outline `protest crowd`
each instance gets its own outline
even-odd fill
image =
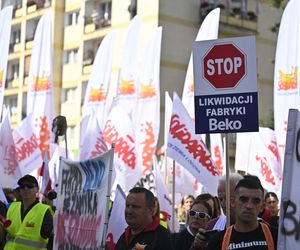
[[[170,222],[160,209],[158,200],[149,189],[137,186],[132,188],[124,201],[125,205],[124,216],[128,226],[124,227],[122,234],[114,245],[107,239],[104,249],[174,249],[178,250],[201,249],[239,249],[248,247],[252,249],[276,249],[279,213],[278,200],[276,194],[263,189],[259,179],[255,176],[232,173],[229,178],[231,191],[230,198],[230,227],[226,228],[226,211],[225,176],[219,179],[217,197],[207,193],[202,193],[195,197],[191,195],[183,195],[181,202],[176,206],[177,216],[177,228],[175,232],[171,227]],[[26,175],[18,180],[17,185],[13,191],[18,195],[8,197],[9,204],[1,203],[1,216],[12,223],[6,227],[2,220],[0,224],[1,240],[1,249],[53,249],[53,216],[55,209],[52,202],[56,200],[54,195],[49,204],[49,197],[44,197],[40,200],[37,178],[30,175]],[[227,247],[223,248],[224,243]]]
[[[285,113],[279,115],[282,125],[279,143],[278,131],[259,126],[256,78],[255,36],[218,39],[220,8],[215,8],[207,15],[200,28],[189,63],[181,99],[175,92],[172,99],[167,92],[165,98],[165,125],[163,146],[158,150],[160,123],[160,83],[159,79],[162,27],[156,27],[145,50],[144,65],[138,78],[131,66],[136,59],[137,35],[141,29],[142,19],[139,15],[132,17],[121,56],[122,61],[117,82],[117,93],[113,100],[108,99],[112,66],[112,53],[116,35],[112,32],[103,37],[97,52],[83,102],[80,126],[80,136],[78,150],[68,150],[66,117],[53,115],[53,82],[52,27],[53,17],[50,10],[43,14],[36,27],[30,65],[27,99],[27,116],[12,130],[10,126],[10,109],[0,104],[0,153],[0,250],[194,250],[227,250],[231,249],[256,250],[289,250],[300,249],[299,192],[299,166],[300,114],[298,110],[285,108]],[[0,53],[0,78],[5,70],[7,53],[1,46],[5,42],[2,30],[10,30],[13,7],[9,6],[0,10]],[[243,67],[242,74],[228,93],[215,93],[216,89],[222,92],[229,88],[208,83],[211,76],[221,71],[235,73]],[[235,167],[226,154],[229,133],[236,133]],[[213,59],[206,58],[214,52],[227,55],[228,50],[217,48],[228,45],[243,56],[239,56]],[[295,81],[297,74],[288,75],[277,70],[284,79],[280,80],[280,86],[288,86],[287,79]],[[199,70],[197,56],[207,65],[206,70]],[[300,0],[291,0],[287,6],[298,5],[300,14]],[[204,90],[213,92],[203,94],[200,84],[207,84]],[[279,96],[293,98],[292,94]],[[294,73],[299,68],[292,66]]]

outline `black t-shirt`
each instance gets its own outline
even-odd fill
[[[131,250],[135,249],[154,250],[173,250],[173,247],[171,239],[171,235],[169,231],[159,224],[159,220],[158,219],[158,223],[154,223],[150,225],[143,231],[137,235],[135,236],[128,243],[128,234],[130,231],[128,227],[125,232],[125,233],[122,234],[115,247],[115,250]]]
[[[231,236],[230,241],[229,249],[258,250],[267,250],[268,248],[265,237],[260,224],[259,224],[258,228],[250,232],[244,233],[238,232],[233,228]],[[224,235],[225,234],[225,230],[224,230],[215,234],[213,238],[208,242],[208,244],[205,249],[208,250],[218,250],[222,248],[222,244]],[[277,229],[269,227],[273,238],[275,249],[277,249],[277,236],[278,234]]]

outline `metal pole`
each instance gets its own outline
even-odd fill
[[[66,129],[65,136],[65,151],[66,159],[68,159],[68,152],[67,139],[67,131]]]
[[[230,225],[230,183],[229,176],[230,172],[229,155],[229,150],[228,135],[226,132],[225,136],[226,146],[225,148],[226,152],[226,227],[229,227]]]
[[[110,159],[108,177],[108,182],[106,198],[107,199],[105,215],[104,222],[104,227],[102,241],[101,245],[101,249],[105,249],[106,234],[107,234],[109,215],[109,207],[111,190],[112,180],[113,165],[114,155],[115,144],[113,143],[111,147],[112,152],[112,156]]]
[[[175,162],[173,159],[173,163],[172,178],[172,232],[175,232]]]

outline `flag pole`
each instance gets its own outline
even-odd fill
[[[175,232],[175,162],[173,159],[173,163],[172,178],[172,232]]]
[[[112,157],[110,159],[108,177],[108,184],[106,197],[107,201],[106,204],[106,208],[104,222],[104,227],[103,234],[102,238],[101,249],[105,249],[105,245],[107,230],[108,230],[109,210],[110,199],[112,180],[113,165],[114,157],[114,153],[115,145],[114,142],[111,146],[112,153]]]
[[[226,227],[229,227],[230,225],[230,183],[229,176],[230,172],[229,157],[229,152],[228,147],[229,149],[228,137],[228,133],[226,133],[225,136],[226,148],[225,146],[226,154]]]
[[[167,175],[167,142],[169,126],[170,125],[168,119],[170,111],[168,108],[167,101],[168,95],[169,97],[168,91],[165,91],[165,108],[164,121],[165,119],[164,126],[164,151],[163,166],[162,166],[164,170],[164,181],[166,185],[168,184]]]

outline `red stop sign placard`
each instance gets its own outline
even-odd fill
[[[231,43],[225,44],[218,44],[213,46],[203,58],[203,76],[213,87],[217,89],[234,88],[239,82],[246,74],[246,55],[235,45]]]

